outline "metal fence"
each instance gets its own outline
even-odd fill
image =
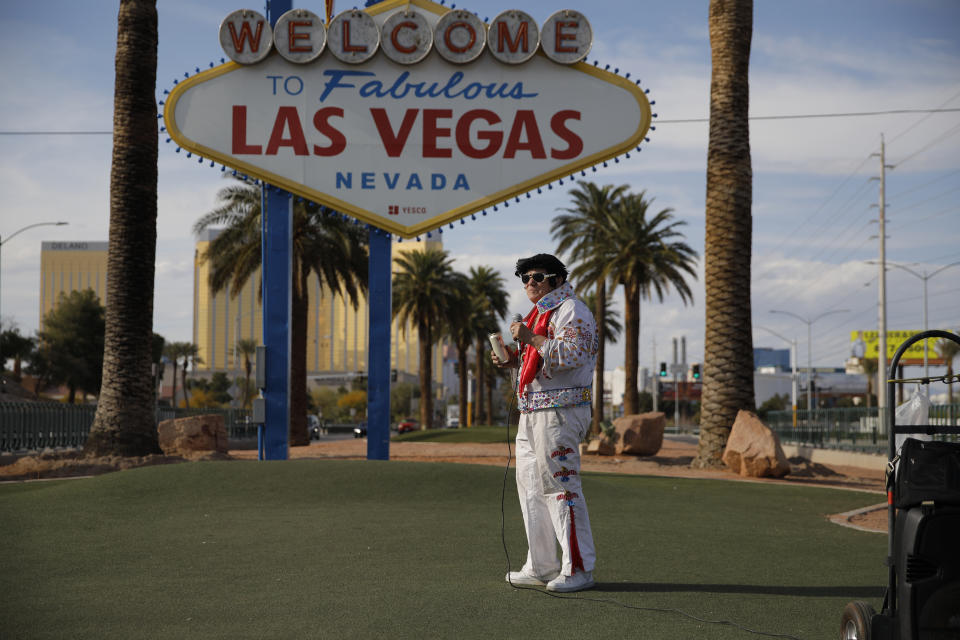
[[[877,408],[858,408],[844,408],[805,410],[797,410],[795,422],[792,411],[771,411],[766,416],[765,423],[777,433],[782,443],[795,444],[817,448],[841,449],[874,453],[887,453],[887,430],[886,415]],[[946,405],[931,405],[927,424],[943,426],[957,426],[960,422],[960,404]],[[936,439],[958,441],[958,435],[937,435]]]
[[[793,411],[773,411],[766,415],[765,422],[779,435],[781,442],[814,447],[885,453],[887,444],[886,423],[877,408],[839,408],[835,409],[797,410],[795,423]],[[49,448],[81,447],[85,442],[94,418],[95,405],[74,405],[58,403],[24,402],[20,403],[0,403],[0,452],[34,451]],[[257,439],[257,427],[250,422],[250,411],[243,409],[207,409],[159,408],[157,414],[157,421],[203,414],[217,414],[223,416],[229,439],[235,441]],[[930,406],[929,424],[960,426],[960,404]],[[960,441],[956,434],[936,438]]]
[[[0,452],[17,452],[49,449],[83,447],[90,430],[96,409],[96,405],[73,405],[60,403],[34,402],[0,403]],[[250,411],[243,409],[184,409],[160,408],[157,412],[157,421],[196,415],[216,414],[223,416],[229,440],[255,440],[257,436],[257,427],[250,423]]]
[[[97,408],[93,405],[74,405],[58,403],[36,402],[24,402],[20,403],[0,403],[0,452],[11,452],[31,450],[41,450],[47,448],[80,447],[85,443]]]

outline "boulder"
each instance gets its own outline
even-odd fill
[[[189,457],[201,453],[215,452],[225,454],[228,450],[228,438],[223,417],[219,415],[199,415],[162,421],[158,426],[158,437],[160,447],[165,454]]]
[[[757,415],[752,412],[739,410],[722,456],[723,462],[734,472],[746,477],[781,477],[790,473],[790,465],[786,458],[777,435],[759,420]]]
[[[614,455],[616,451],[616,447],[608,438],[601,436],[591,439],[586,448],[586,453],[596,455]]]
[[[659,452],[662,445],[666,421],[664,413],[660,412],[650,412],[646,413],[621,416],[612,422],[617,434],[617,454],[622,454],[642,456],[652,456]]]

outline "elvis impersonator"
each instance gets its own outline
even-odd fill
[[[579,444],[589,428],[591,415],[591,391],[598,345],[594,317],[566,280],[567,271],[562,262],[553,255],[539,254],[518,261],[516,272],[530,301],[536,304],[523,321],[510,324],[511,335],[520,345],[521,354],[508,349],[509,361],[503,362],[492,353],[492,360],[498,367],[520,367],[517,389],[520,417],[516,441],[516,479],[528,544],[527,559],[521,570],[507,574],[507,581],[516,585],[546,586],[549,591],[570,592],[592,588],[595,551],[585,499],[581,486]],[[556,547],[558,541],[563,556],[558,559]]]

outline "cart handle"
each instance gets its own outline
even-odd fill
[[[955,381],[960,382],[960,373],[957,374],[928,377],[896,379],[888,379],[886,383],[902,383],[917,382],[923,384],[927,384],[940,381],[949,384]]]

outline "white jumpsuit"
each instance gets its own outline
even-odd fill
[[[598,347],[594,319],[586,305],[576,297],[569,282],[543,296],[537,305],[541,313],[553,309],[545,341],[539,350],[542,365],[535,378],[519,396],[520,419],[516,442],[517,485],[528,543],[528,556],[522,571],[532,576],[545,576],[557,571],[570,577],[576,570],[593,571],[595,552],[586,503],[581,485],[579,445],[590,425],[593,375]],[[556,544],[561,548],[561,559],[557,557]]]

